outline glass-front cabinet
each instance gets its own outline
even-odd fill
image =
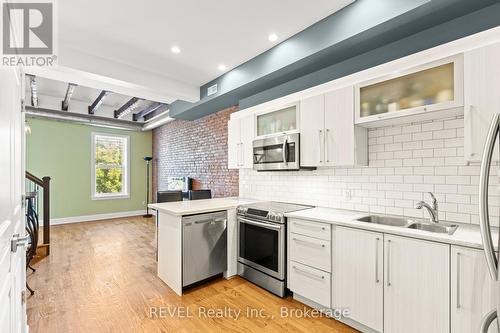
[[[461,56],[456,56],[413,68],[406,71],[362,83],[356,86],[356,123],[360,124],[379,120],[435,111],[456,108],[463,105],[463,61]]]
[[[286,133],[298,130],[298,104],[294,104],[271,112],[269,112],[257,115],[257,136],[259,137],[272,135],[278,133]]]

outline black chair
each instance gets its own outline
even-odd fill
[[[211,190],[207,189],[208,190],[190,190],[189,193],[189,200],[210,199],[212,198],[212,195]]]
[[[170,202],[181,201],[183,200],[183,196],[182,191],[158,191],[157,194],[157,203]]]

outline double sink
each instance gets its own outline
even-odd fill
[[[370,216],[365,216],[358,219],[355,221],[398,227],[426,231],[435,233],[439,233],[451,235],[455,232],[459,225],[454,224],[442,223],[427,223],[414,219],[401,217],[397,217],[377,215],[368,215]]]

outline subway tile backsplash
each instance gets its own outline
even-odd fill
[[[329,207],[356,210],[384,214],[391,214],[415,217],[428,217],[427,211],[414,209],[417,200],[431,201],[426,192],[434,192],[438,200],[440,219],[446,221],[478,224],[478,201],[479,163],[468,164],[464,159],[464,122],[462,117],[457,117],[426,122],[369,129],[369,166],[350,168],[320,168],[314,171],[282,172],[258,172],[247,169],[240,170],[239,177],[240,196],[265,200],[285,201]],[[491,223],[498,226],[500,213],[500,200],[497,176],[491,176],[489,194]],[[498,175],[498,168],[495,164],[492,168],[491,175]]]

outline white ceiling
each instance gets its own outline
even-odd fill
[[[220,63],[227,65],[227,71],[252,58],[316,22],[328,16],[352,2],[352,0],[315,0],[311,1],[297,0],[217,0],[213,1],[195,0],[149,0],[145,1],[101,0],[58,0],[58,20],[59,48],[78,52],[135,68],[146,73],[152,73],[190,85],[197,87],[223,74],[217,68]],[[278,42],[268,42],[268,36],[272,31],[279,36]],[[181,49],[181,53],[177,55],[171,53],[170,49],[172,45],[178,45]],[[88,63],[86,69],[92,68],[92,64]]]

